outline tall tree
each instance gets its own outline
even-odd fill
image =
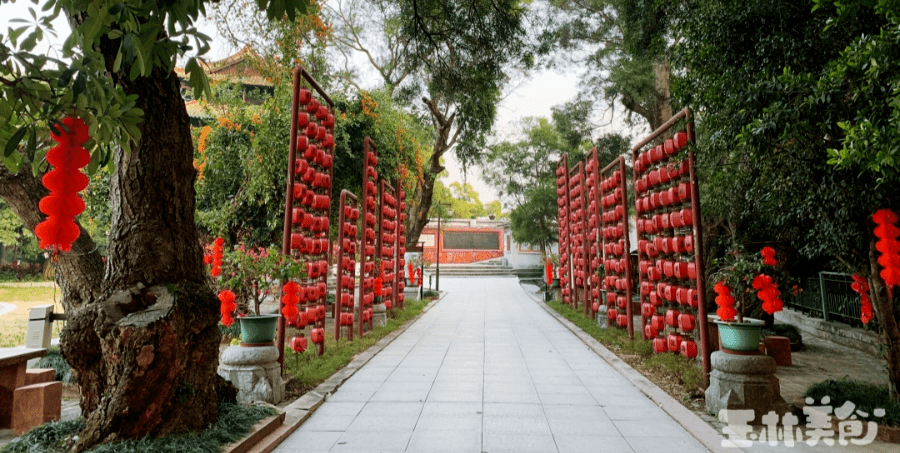
[[[578,103],[569,103],[553,108],[553,122],[543,118],[529,118],[524,121],[523,128],[524,139],[516,142],[502,142],[490,148],[490,152],[481,161],[482,172],[487,182],[498,190],[511,210],[510,217],[513,238],[516,242],[540,245],[542,253],[546,254],[550,244],[558,240],[555,170],[562,155],[567,153],[570,162],[582,160],[586,152],[594,146],[598,147],[598,159],[603,166],[628,150],[629,144],[627,139],[618,135],[601,136],[595,143],[591,143],[590,128],[585,127],[586,110]]]
[[[900,209],[896,196],[884,188],[896,186],[898,166],[892,158],[896,145],[889,132],[882,136],[876,131],[897,131],[900,116],[896,115],[897,57],[900,53],[896,15],[889,2],[865,3],[851,2],[783,2],[775,0],[758,0],[740,3],[707,0],[682,2],[687,9],[678,25],[684,39],[674,55],[685,76],[674,85],[679,99],[699,111],[697,153],[703,187],[704,222],[722,226],[724,235],[750,247],[769,242],[790,255],[796,273],[828,267],[866,275],[872,283],[872,299],[880,326],[891,381],[900,389],[900,304],[891,301],[879,275],[871,215],[878,208]]]
[[[654,131],[673,116],[668,49],[669,43],[678,41],[671,28],[671,18],[678,3],[652,0],[550,0],[552,15],[542,34],[542,51],[556,55],[561,63],[587,69],[582,77],[580,98],[592,102],[604,98],[613,108],[618,101],[626,110],[626,121],[633,125],[644,122]]]
[[[485,145],[485,137],[492,127],[505,78],[505,70],[513,65],[530,66],[524,23],[527,11],[522,3],[516,0],[485,1],[477,0],[461,4],[444,0],[405,0],[395,3],[373,0],[364,10],[371,14],[360,14],[341,3],[333,9],[332,19],[340,25],[335,26],[336,40],[344,53],[361,53],[379,74],[385,86],[400,102],[408,100],[414,109],[430,120],[434,130],[433,146],[424,169],[423,177],[410,198],[406,245],[414,245],[428,221],[437,179],[444,170],[443,156],[452,149],[464,166],[473,163]],[[377,30],[381,36],[365,41],[361,30]]]
[[[46,0],[44,4],[45,17],[32,10],[35,22],[11,29],[0,45],[0,141],[6,151],[0,174],[0,195],[30,231],[43,219],[37,204],[48,193],[40,181],[46,147],[41,147],[49,127],[57,127],[63,115],[81,116],[89,125],[92,139],[86,145],[92,156],[91,171],[110,160],[115,167],[110,180],[111,221],[105,263],[85,228],[69,253],[60,253],[57,274],[68,319],[61,338],[62,353],[73,369],[80,389],[85,428],[78,434],[75,450],[82,451],[103,442],[203,429],[216,420],[220,391],[217,371],[219,337],[217,301],[209,288],[195,223],[193,149],[188,118],[174,69],[176,58],[196,48],[200,55],[208,49],[208,39],[191,26],[205,10],[205,2],[140,0],[126,4],[115,0]],[[49,22],[60,14],[68,15],[75,32],[65,41],[61,61],[35,52],[35,45],[51,28]],[[306,11],[306,1],[257,1],[272,17]],[[209,90],[199,64],[192,57],[186,64],[194,89]]]

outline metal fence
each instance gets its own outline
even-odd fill
[[[851,289],[852,279],[850,274],[831,272],[820,272],[817,277],[808,277],[801,282],[802,291],[797,297],[787,297],[786,302],[788,307],[801,311],[812,317],[822,318],[827,321],[837,321],[855,326],[862,327],[860,319],[860,296]]]

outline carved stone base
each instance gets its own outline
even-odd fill
[[[759,423],[762,416],[773,410],[779,414],[788,413],[788,407],[781,395],[779,381],[775,375],[776,367],[775,360],[769,356],[759,355],[736,355],[717,351],[712,353],[711,359],[712,371],[710,375],[710,384],[705,393],[706,408],[721,418],[720,410],[754,410],[754,422]]]
[[[373,304],[373,322],[375,327],[385,326],[387,322],[387,311],[385,306],[382,302],[381,304]]]
[[[284,397],[285,385],[281,375],[281,368],[278,362],[278,351],[275,346],[251,347],[231,346],[222,353],[218,370],[218,374],[233,384],[238,390],[237,401],[244,403],[262,401],[272,404],[279,404]]]

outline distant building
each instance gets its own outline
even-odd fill
[[[217,61],[207,62],[200,59],[200,64],[203,68],[211,84],[224,81],[242,86],[242,99],[249,104],[258,105],[267,97],[274,95],[274,86],[271,81],[262,76],[254,67],[254,62],[259,61],[260,58],[249,45],[232,55]],[[205,112],[204,106],[194,99],[187,75],[184,69],[177,66],[174,70],[181,82],[181,91],[189,115],[194,125],[209,119],[210,115]]]
[[[445,219],[441,221],[442,235],[437,236],[437,219],[432,220],[425,226],[419,240],[424,246],[424,254],[427,261],[431,263],[436,262],[438,240],[441,243],[441,264],[467,264],[500,259],[514,269],[524,269],[542,266],[540,246],[516,243],[512,238],[509,221],[504,219],[495,220],[483,219]],[[548,252],[556,253],[555,243],[553,249]]]

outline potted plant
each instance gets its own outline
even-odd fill
[[[749,253],[740,246],[736,246],[727,256],[717,261],[718,269],[712,276],[712,280],[717,282],[714,288],[717,295],[715,299],[718,308],[716,312],[718,319],[713,320],[718,326],[719,336],[725,349],[736,351],[753,351],[758,350],[763,326],[767,324],[770,329],[776,312],[783,310],[784,303],[781,297],[781,288],[790,285],[789,279],[780,267],[775,257],[776,253],[772,247],[766,246],[757,253]],[[767,317],[765,321],[749,316]],[[792,285],[792,291],[798,291],[797,285]]]
[[[242,344],[268,344],[273,341],[279,317],[279,313],[267,314],[261,313],[261,305],[266,298],[278,292],[277,283],[305,277],[301,263],[290,257],[282,254],[278,248],[248,247],[241,243],[231,249],[225,249],[221,238],[217,238],[213,245],[212,252],[207,260],[212,266],[212,274],[216,285],[221,288],[220,297],[222,304],[223,323],[230,326],[231,311],[226,312],[228,306],[238,310],[238,319],[240,323]],[[217,266],[215,260],[219,257]]]

